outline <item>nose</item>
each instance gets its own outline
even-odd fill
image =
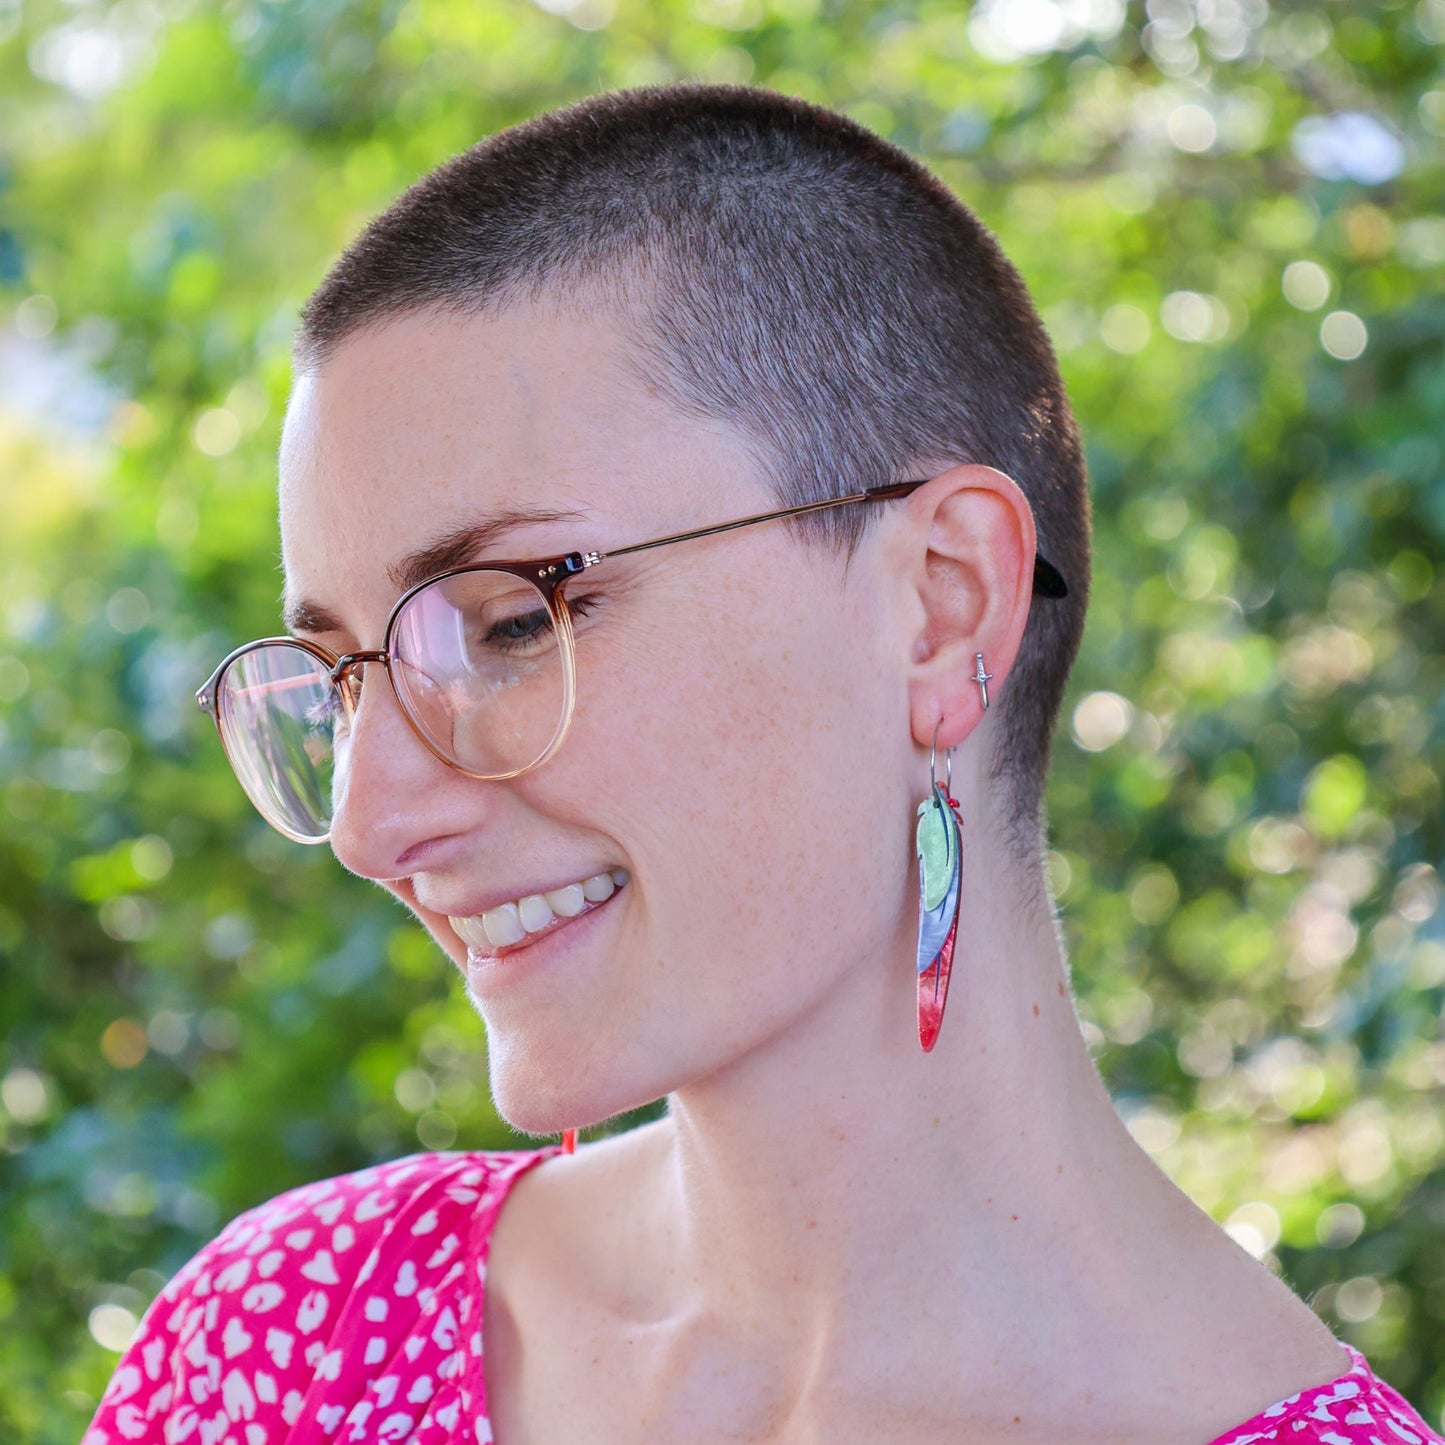
[[[349,669],[352,679],[364,668],[365,684],[359,691],[344,754],[338,757],[333,783],[333,807],[330,841],[335,856],[349,871],[377,881],[395,879],[416,870],[408,864],[422,845],[459,834],[468,827],[466,796],[479,787],[433,754],[412,728],[378,661],[367,657]]]

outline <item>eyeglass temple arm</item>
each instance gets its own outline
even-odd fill
[[[906,497],[931,479],[926,478],[869,487],[856,494],[797,505],[768,513],[681,532],[589,556],[589,562],[634,553],[672,543],[720,533],[760,522],[801,515],[849,504],[892,500]],[[1033,587],[1035,594],[1059,599],[1067,595],[1068,589],[1059,571],[1040,554],[1036,554]]]

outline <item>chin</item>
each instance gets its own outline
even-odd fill
[[[667,1090],[617,1078],[601,1080],[589,1076],[591,1066],[573,1051],[564,1059],[555,1059],[531,1042],[512,1048],[499,1035],[490,1035],[488,1059],[491,1095],[497,1114],[519,1133],[538,1136],[559,1135],[564,1128],[588,1129],[659,1098]]]

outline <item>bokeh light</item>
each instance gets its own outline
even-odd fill
[[[999,237],[1039,300],[1074,399],[1093,477],[1095,569],[1087,630],[1055,738],[1045,868],[1070,954],[1080,1028],[1135,1140],[1246,1250],[1280,1275],[1435,1421],[1445,1409],[1445,919],[1439,870],[1445,857],[1445,358],[1445,103],[1443,3],[985,0],[959,5],[803,0],[522,0],[111,5],[35,0],[0,9],[0,466],[7,507],[0,543],[0,1239],[0,1437],[77,1440],[115,1359],[166,1275],[229,1217],[293,1184],[421,1149],[524,1147],[491,1107],[485,1037],[437,949],[388,899],[266,831],[251,815],[190,695],[224,650],[279,627],[274,468],[297,310],[335,252],[409,181],[486,133],[597,88],[689,77],[770,85],[844,108],[932,163]]]

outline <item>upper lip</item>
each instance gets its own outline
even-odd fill
[[[557,890],[605,872],[611,874],[617,865],[607,865],[562,877],[558,880],[535,886],[517,886],[514,892],[495,889],[481,895],[473,895],[455,905],[436,902],[427,897],[424,887],[413,879],[413,890],[419,904],[433,912],[460,918],[479,916],[506,903],[515,902],[525,897]]]

